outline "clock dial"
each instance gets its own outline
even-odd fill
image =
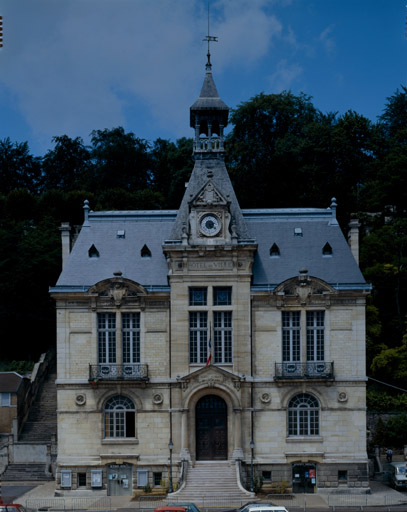
[[[208,236],[212,236],[217,234],[220,230],[220,222],[218,218],[214,215],[210,214],[209,215],[205,215],[201,220],[200,225],[201,231],[204,235]]]

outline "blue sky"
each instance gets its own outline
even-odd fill
[[[193,135],[189,125],[189,107],[199,95],[206,59],[206,45],[202,40],[207,32],[207,0],[0,0],[0,13],[3,17],[4,46],[0,51],[0,140],[9,137],[14,142],[28,141],[31,153],[40,156],[53,147],[52,137],[58,135],[81,136],[87,144],[91,130],[121,126],[140,137],[151,141],[159,137],[175,140],[180,137]],[[324,112],[336,111],[340,114],[352,109],[374,121],[381,113],[389,96],[407,82],[405,24],[407,11],[406,0],[211,0],[211,33],[220,39],[212,48],[213,73],[220,96],[231,108],[261,92],[274,93],[289,90],[296,94],[302,91],[312,97],[314,105]]]

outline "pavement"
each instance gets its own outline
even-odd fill
[[[334,509],[341,508],[355,508],[382,507],[388,510],[390,506],[402,510],[407,510],[407,492],[398,492],[382,482],[376,481],[370,481],[370,494],[315,493],[317,494],[296,494],[291,500],[283,499],[274,500],[272,496],[266,500],[276,505],[285,506],[288,510],[293,509],[321,510],[329,507]],[[55,500],[55,481],[52,481],[33,486],[33,482],[3,482],[2,489],[3,500],[6,496],[13,497],[13,502],[27,506],[27,502],[32,499]],[[123,512],[141,508],[139,501],[132,501],[132,496],[110,496],[111,510],[117,510],[122,509]],[[92,491],[80,491],[79,493],[61,496],[65,499],[67,508],[71,508],[69,502],[76,498],[95,498],[96,501],[102,498],[106,498],[106,494],[96,494]],[[197,499],[196,503],[206,510],[220,508],[219,505],[210,506],[209,499],[205,498],[206,504],[200,504]],[[229,508],[222,505],[221,508]],[[85,509],[86,505],[80,507]]]

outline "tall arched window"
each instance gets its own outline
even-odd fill
[[[106,402],[104,410],[105,438],[135,438],[135,407],[131,399],[123,396],[117,395],[112,397]]]
[[[317,399],[311,395],[303,393],[295,396],[290,400],[288,407],[288,436],[308,436],[319,435],[319,413],[320,407]]]

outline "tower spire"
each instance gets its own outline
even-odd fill
[[[208,1],[208,31],[207,35],[203,40],[203,41],[207,41],[208,45],[207,55],[206,72],[210,72],[212,68],[212,65],[210,59],[211,54],[210,53],[210,42],[218,42],[218,38],[210,35],[210,4],[209,0]]]

